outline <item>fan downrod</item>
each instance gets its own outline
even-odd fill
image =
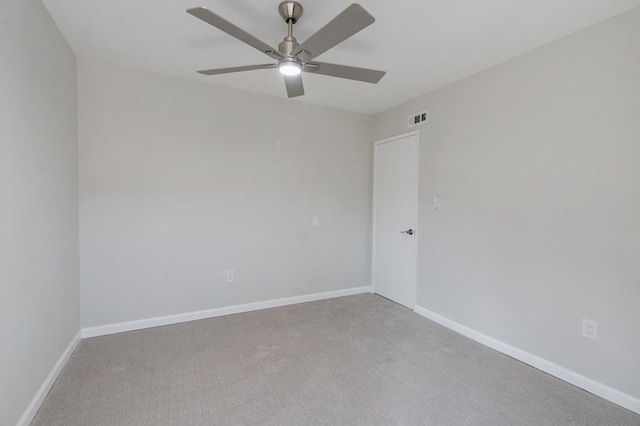
[[[293,25],[299,20],[303,13],[303,8],[301,4],[295,1],[283,1],[278,7],[279,13],[288,25],[288,33],[284,40],[279,44],[278,49],[281,53],[288,57],[290,56],[293,50],[299,46],[296,39],[293,35]]]

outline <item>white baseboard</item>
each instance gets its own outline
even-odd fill
[[[18,421],[17,426],[28,426],[31,422],[54,383],[74,351],[81,339],[81,333],[79,332],[72,340],[60,357],[47,377],[37,392],[22,416]]]
[[[371,292],[370,286],[359,287],[339,290],[285,298],[275,299],[265,301],[212,309],[132,321],[85,328],[81,330],[82,338],[87,338],[143,329],[198,320],[276,307],[320,300],[352,295]]]
[[[547,360],[488,336],[433,312],[427,309],[416,305],[414,312],[469,338],[547,373],[630,410],[640,415],[640,399],[634,397],[570,370]]]

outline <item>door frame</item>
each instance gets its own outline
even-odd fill
[[[417,153],[415,166],[417,171],[418,181],[416,184],[416,192],[415,196],[416,204],[416,213],[415,211],[416,222],[414,225],[414,252],[413,291],[413,307],[410,309],[414,310],[417,305],[417,269],[418,239],[420,235],[418,223],[419,203],[419,182],[420,134],[419,130],[413,131],[373,142],[374,148],[373,162],[372,187],[373,192],[372,201],[372,242],[371,265],[371,288],[375,294],[375,276],[376,232],[376,176],[377,170],[376,163],[378,146],[384,144],[393,142],[402,139],[413,136],[417,136]]]

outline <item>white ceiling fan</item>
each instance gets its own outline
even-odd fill
[[[186,10],[188,13],[232,36],[269,56],[277,62],[265,64],[203,70],[197,72],[206,75],[214,75],[253,70],[277,68],[284,77],[288,98],[305,95],[301,73],[305,72],[366,82],[376,84],[386,73],[376,70],[319,62],[313,59],[375,22],[375,18],[357,3],[352,4],[303,43],[299,44],[293,34],[293,25],[302,17],[303,9],[301,4],[295,1],[283,1],[278,7],[279,12],[288,26],[288,34],[276,49],[267,44],[204,7],[197,7]]]

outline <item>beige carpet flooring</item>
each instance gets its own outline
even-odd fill
[[[97,425],[419,425],[640,425],[640,416],[446,329],[392,302],[373,294],[364,294],[83,340],[76,350],[38,412],[32,424],[52,426]]]

